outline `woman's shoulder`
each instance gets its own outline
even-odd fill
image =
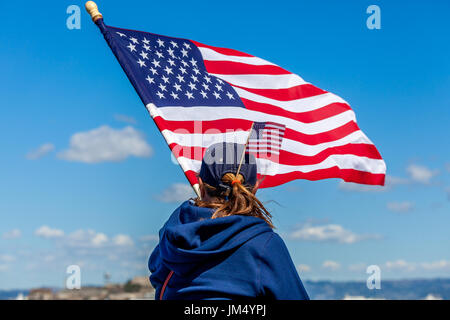
[[[264,232],[256,236],[247,243],[248,246],[257,247],[260,254],[264,254],[267,249],[268,248],[285,247],[285,244],[283,240],[279,234],[275,232],[272,228],[267,228]]]

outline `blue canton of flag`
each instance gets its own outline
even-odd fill
[[[108,26],[109,31],[104,37],[112,37],[114,41],[108,41],[122,66],[133,83],[145,105],[152,102],[156,107],[173,106],[224,106],[245,107],[236,92],[229,84],[207,72],[199,49],[191,42],[187,40],[169,37],[143,32],[121,29]]]

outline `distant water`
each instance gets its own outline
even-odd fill
[[[0,290],[0,300],[5,300],[16,299],[21,293],[23,296],[27,296],[29,292],[29,290]]]
[[[450,300],[450,279],[416,279],[412,280],[389,280],[381,281],[381,289],[377,290],[369,290],[364,282],[351,281],[345,282],[317,281],[305,281],[304,285],[311,299],[328,300],[341,300],[345,298],[350,298],[360,299],[364,298],[369,299],[406,300],[437,299]]]
[[[381,281],[381,290],[368,290],[365,282],[351,281],[342,282],[322,281],[304,281],[305,287],[311,299],[329,300],[356,299],[381,299],[394,300],[398,299],[405,300],[438,299],[450,300],[450,279],[416,279],[412,280],[389,280]],[[19,294],[28,295],[29,290],[0,290],[0,300],[16,299]]]

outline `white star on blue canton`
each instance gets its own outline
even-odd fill
[[[229,92],[227,92],[226,96],[227,94],[228,98],[234,100],[234,98],[233,94],[232,94]]]
[[[195,83],[194,85],[191,81],[188,85],[189,86],[191,90],[196,90],[197,89],[195,85]]]
[[[187,99],[193,99],[194,98],[192,93],[191,93],[187,91],[186,91],[185,95],[189,98]]]
[[[151,71],[153,75],[158,74],[157,70],[152,67],[149,69]]]
[[[140,56],[144,59],[148,59],[148,53],[146,53],[142,51],[141,50]]]
[[[181,90],[181,85],[180,85],[176,83],[172,86],[174,87],[176,91],[181,91],[182,89]]]
[[[188,57],[188,51],[183,48],[181,51],[181,52],[183,56],[184,57]]]
[[[182,89],[181,90],[181,85],[180,85],[176,83],[172,86],[174,87],[176,91],[181,91]]]
[[[162,41],[162,40],[158,38],[157,42],[158,42],[159,47],[164,47],[164,41]]]
[[[167,65],[164,70],[168,75],[173,73],[172,70],[172,68],[169,68]]]
[[[182,74],[187,73],[186,69],[182,67],[179,68],[179,69]]]
[[[179,75],[176,77],[180,83],[182,82],[186,82],[184,80],[184,77],[180,75]]]
[[[131,52],[136,51],[135,46],[136,48],[136,46],[130,43],[128,43],[130,44],[126,47],[129,48]]]
[[[164,94],[158,91],[156,94],[157,94],[160,99],[165,98]]]
[[[155,69],[156,67],[160,67],[160,62],[154,59],[153,60],[151,63],[154,65]]]
[[[136,62],[140,65],[140,67],[146,66],[145,62],[140,59]]]
[[[158,87],[162,90],[160,91],[164,91],[162,92],[167,91],[166,86],[161,83],[160,83]]]

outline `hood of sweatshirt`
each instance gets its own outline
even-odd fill
[[[178,208],[175,211],[160,231],[160,235],[159,250],[156,249],[149,262],[155,267],[157,263],[161,262],[169,269],[180,275],[187,274],[206,262],[210,263],[215,260],[223,257],[239,247],[251,239],[263,233],[272,232],[270,226],[261,218],[239,215],[232,216],[214,219],[210,219],[214,209],[198,207],[194,205],[192,201],[186,201]]]

